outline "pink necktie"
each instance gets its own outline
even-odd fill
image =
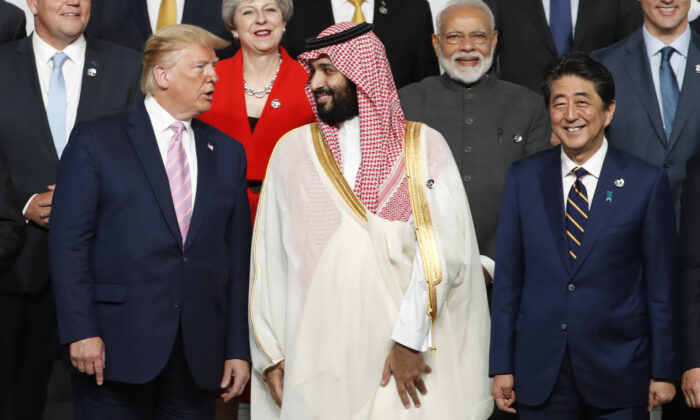
[[[192,213],[191,184],[189,167],[186,154],[182,142],[182,133],[185,129],[184,123],[176,120],[169,128],[174,132],[168,148],[166,169],[175,210],[183,241],[182,246],[184,247],[190,223]]]

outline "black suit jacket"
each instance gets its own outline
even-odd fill
[[[697,155],[687,161],[686,174],[681,201],[680,238],[682,264],[681,297],[681,307],[682,311],[681,322],[681,366],[682,370],[700,367],[700,330],[698,326],[700,322],[700,248],[696,240],[700,234],[700,225],[698,217],[700,210],[700,155]]]
[[[0,44],[6,43],[26,37],[26,19],[23,11],[18,7],[3,0],[0,0]]]
[[[375,33],[385,46],[388,60],[390,64],[397,88],[419,81],[428,76],[439,74],[439,67],[432,45],[431,36],[433,29],[429,4],[424,0],[376,0],[373,21]],[[287,30],[282,40],[282,44],[292,57],[296,58],[303,51],[306,39],[314,36],[335,23],[330,0],[295,0],[294,5],[294,13],[287,25]],[[386,9],[386,14],[379,12],[382,5]]]
[[[18,207],[8,169],[4,156],[0,153],[0,277],[4,274],[11,265],[22,246],[25,223],[21,213]]]
[[[144,44],[153,32],[151,27],[146,0],[102,0],[92,2],[90,20],[85,32],[97,38],[125,46],[139,52],[143,51]],[[232,37],[222,21],[221,14],[221,6],[222,0],[186,0],[181,23],[192,24],[203,28],[228,41],[232,41]],[[224,49],[217,53],[221,59],[231,57],[238,48],[233,46]]]
[[[697,18],[689,23],[692,29],[699,33],[700,33],[700,18]]]
[[[495,15],[496,28],[499,32],[498,47],[496,60],[496,70],[500,78],[525,86],[539,93],[541,73],[548,63],[558,56],[541,0],[486,0]],[[639,27],[643,21],[640,4],[635,0],[584,0],[579,2],[579,7],[574,35],[574,49],[588,53],[610,45],[627,36]]]
[[[58,158],[52,138],[39,85],[31,37],[0,47],[0,90],[6,100],[0,102],[0,150],[6,157],[20,211],[33,194],[46,191],[48,185],[54,184],[58,162]],[[85,65],[98,70],[93,78],[84,71],[76,122],[92,119],[114,111],[125,109],[143,97],[139,87],[141,71],[141,62],[139,54],[120,46],[87,37]],[[0,279],[0,292],[11,293],[30,293],[40,290],[49,280],[48,231],[30,222],[26,227],[25,244],[16,261],[4,278]]]

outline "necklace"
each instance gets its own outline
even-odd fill
[[[249,87],[248,83],[244,80],[244,90],[246,95],[253,96],[257,98],[262,98],[271,92],[273,84],[275,81],[280,69],[282,60],[281,55],[282,54],[278,54],[279,59],[279,63],[276,71],[272,79],[267,83],[263,89],[256,90]]]

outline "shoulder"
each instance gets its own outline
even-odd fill
[[[555,147],[551,147],[538,152],[516,161],[511,164],[510,171],[519,174],[534,174],[538,173],[545,168],[551,165],[560,165],[561,147],[557,146]]]
[[[645,182],[641,184],[648,185],[650,188],[654,185],[651,181],[658,178],[666,177],[666,173],[664,169],[658,167],[646,161],[620,149],[608,143],[608,151],[604,165],[611,164],[624,168],[626,172],[634,174],[634,176],[642,179],[646,179],[650,182]]]
[[[398,91],[401,101],[421,98],[435,92],[435,89],[445,88],[441,82],[441,76],[429,76],[418,82],[412,83],[402,88]]]
[[[608,65],[620,59],[625,55],[626,55],[629,49],[642,41],[642,37],[641,28],[626,37],[607,47],[595,51],[591,53],[591,57],[605,65]]]
[[[26,18],[25,17],[24,12],[18,7],[13,4],[4,1],[0,1],[0,16],[5,17],[5,20],[9,20],[18,22]]]
[[[523,86],[496,78],[495,79],[493,87],[494,91],[500,95],[507,97],[510,100],[525,103],[537,103],[540,105],[544,106],[542,96]]]
[[[108,58],[113,62],[119,65],[126,67],[136,65],[140,66],[142,58],[140,53],[126,47],[98,39],[86,34],[85,36],[88,47],[103,57]]]
[[[24,49],[28,52],[33,51],[31,40],[31,36],[24,37],[25,38],[4,44],[0,46],[0,57],[4,57],[4,59],[0,60],[0,67],[4,68],[10,66],[15,67],[18,65],[11,61],[14,57]]]

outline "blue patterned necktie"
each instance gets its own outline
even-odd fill
[[[551,0],[550,5],[550,28],[554,41],[557,50],[560,55],[565,55],[572,49],[573,43],[573,30],[572,21],[571,0]]]
[[[572,172],[576,175],[576,179],[571,188],[567,197],[566,214],[566,230],[568,247],[570,260],[572,265],[575,263],[582,243],[589,212],[589,204],[586,189],[582,182],[582,178],[589,173],[583,167],[575,167]]]
[[[68,56],[62,52],[57,52],[52,58],[53,64],[53,68],[50,79],[47,106],[47,113],[50,129],[59,159],[61,156],[66,144],[66,112],[67,102],[66,87],[62,67]]]
[[[679,89],[676,77],[670,63],[670,57],[675,51],[674,47],[667,46],[661,49],[662,56],[659,71],[659,79],[664,121],[664,128],[668,142],[671,136],[673,123],[675,117],[679,95]]]

